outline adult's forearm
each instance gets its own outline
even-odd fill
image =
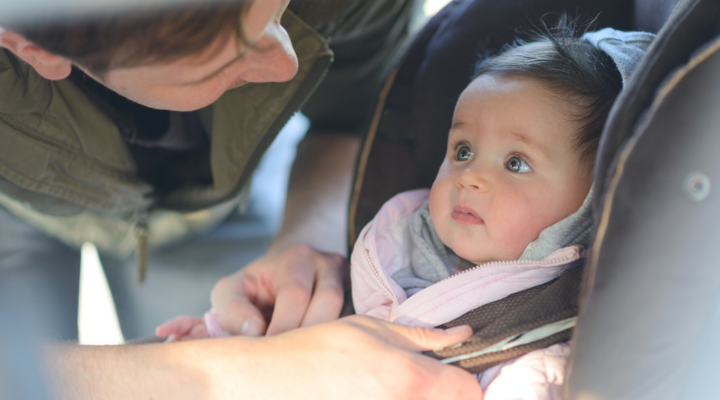
[[[56,400],[113,399],[193,400],[208,399],[246,398],[263,392],[251,380],[264,370],[259,363],[263,358],[257,347],[261,344],[258,339],[232,338],[220,340],[210,340],[165,344],[155,344],[120,346],[48,345],[47,350],[47,371],[50,378],[50,390]],[[232,373],[228,374],[228,366],[232,366]]]
[[[298,244],[310,245],[318,250],[346,255],[346,246],[347,208],[356,160],[360,145],[360,139],[356,136],[341,134],[318,134],[309,136],[299,145],[296,159],[293,166],[288,187],[288,192],[284,218],[280,232],[271,246],[269,252],[276,252]]]
[[[197,344],[193,346],[166,346],[158,345],[111,346],[48,345],[47,353],[47,371],[50,378],[50,391],[57,400],[112,399],[208,399],[209,386],[201,371],[188,363]]]
[[[482,398],[474,376],[453,366],[447,366],[414,352],[452,345],[468,338],[473,332],[467,327],[446,331],[396,325],[364,317],[355,316],[330,323],[295,330],[280,335],[253,339],[236,337],[175,343],[126,346],[105,346],[49,345],[46,356],[52,392],[57,400],[122,399],[185,400],[276,399],[390,399],[455,398],[459,400]]]

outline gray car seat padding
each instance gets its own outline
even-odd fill
[[[576,332],[565,391],[566,399],[675,399],[720,398],[720,388],[717,384],[720,328],[720,259],[716,247],[720,232],[720,197],[717,192],[720,176],[720,134],[720,3],[715,0],[689,0],[680,2],[637,70],[627,90],[621,94],[606,125],[596,170],[596,183],[603,189],[596,194],[595,203],[598,226],[581,297],[581,313]]]

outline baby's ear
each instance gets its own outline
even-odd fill
[[[19,58],[29,64],[39,74],[46,79],[51,80],[59,80],[67,78],[71,72],[72,67],[72,63],[63,57],[51,53],[36,45],[20,35],[11,31],[4,31],[0,33],[0,46],[8,49]]]

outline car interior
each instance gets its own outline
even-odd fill
[[[720,71],[720,2],[716,0],[453,0],[419,29],[390,71],[363,139],[348,209],[348,244],[351,249],[361,229],[372,219],[383,203],[401,191],[430,186],[442,161],[455,102],[471,78],[479,54],[497,52],[539,19],[550,22],[564,12],[576,18],[594,18],[597,30],[604,27],[651,32],[658,35],[616,101],[604,129],[597,156],[594,177],[594,234],[585,263],[579,297],[579,318],[571,340],[573,349],[563,391],[564,399],[583,400],[720,398],[720,386],[715,382],[720,373],[716,360],[720,357],[720,255],[717,248],[720,237]],[[23,320],[8,306],[0,308],[1,318],[15,319],[19,328],[0,327],[0,385],[16,388],[17,398],[38,399],[44,395],[36,384],[40,375],[32,356],[33,346],[22,333]],[[114,3],[125,3],[124,7],[135,7],[139,2],[103,1],[104,5],[78,0],[57,8],[59,14],[75,9],[96,12],[103,7],[113,11]],[[45,2],[57,5],[60,1],[35,0],[24,5],[14,2],[0,3],[0,13],[27,19],[31,8]],[[12,304],[12,299],[5,299],[0,284],[0,304]],[[39,23],[52,19],[52,6]]]

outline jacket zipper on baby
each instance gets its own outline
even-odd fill
[[[542,266],[552,266],[567,263],[576,257],[577,253],[574,254],[563,256],[559,258],[555,258],[548,260],[517,260],[495,261],[479,264],[474,267],[459,272],[441,280],[436,283],[442,282],[447,280],[470,272],[479,269],[493,266],[512,265],[529,265],[527,264]]]
[[[363,255],[365,256],[367,264],[370,268],[375,276],[377,280],[383,287],[386,291],[389,297],[396,303],[399,303],[394,293],[383,278],[382,279],[383,273],[377,270],[378,269],[372,261],[368,250],[363,245]]]

